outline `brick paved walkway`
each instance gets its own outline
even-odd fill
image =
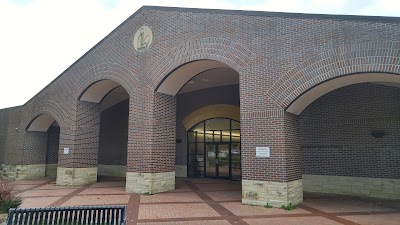
[[[128,204],[127,224],[152,225],[223,225],[227,224],[272,225],[280,224],[291,225],[333,225],[337,224],[400,225],[400,202],[376,201],[346,197],[310,196],[305,198],[304,202],[296,209],[292,211],[287,211],[275,208],[271,209],[255,206],[241,205],[241,187],[239,182],[205,179],[177,179],[175,191],[153,195],[125,194],[125,180],[106,178],[97,183],[80,187],[61,187],[55,186],[55,181],[47,179],[38,180],[18,181],[13,182],[15,193],[23,198],[23,203],[20,207],[37,207],[118,204]]]

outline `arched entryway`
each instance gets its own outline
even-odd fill
[[[120,84],[114,81],[105,79],[106,80],[101,80],[89,86],[81,96],[79,101],[97,103],[98,107],[97,115],[99,118],[99,123],[97,161],[97,175],[98,179],[102,177],[126,177],[127,154],[128,138],[129,116],[129,94]]]
[[[190,61],[175,68],[157,85],[154,95],[154,113],[160,132],[156,132],[159,140],[170,140],[170,133],[174,134],[173,143],[168,144],[164,143],[158,148],[153,149],[154,158],[158,155],[163,155],[168,156],[161,161],[169,164],[162,167],[161,164],[152,170],[160,172],[152,173],[171,179],[173,175],[175,177],[191,177],[194,175],[193,170],[188,168],[194,166],[190,164],[189,155],[193,158],[192,154],[188,149],[189,143],[188,130],[195,125],[205,120],[220,117],[231,119],[240,120],[240,116],[239,73],[230,66],[222,62],[206,59]],[[222,168],[220,175],[217,171],[213,178],[232,178],[232,172],[229,172],[229,165],[226,174],[222,176]],[[240,168],[240,162],[235,162],[235,166],[233,179],[241,179],[236,168]],[[229,142],[228,147],[215,143],[213,148],[219,148],[222,153],[222,147],[226,147],[229,153],[231,147]],[[167,172],[170,165],[168,160],[172,160],[173,166],[175,168],[173,173]],[[222,129],[231,132],[227,127]],[[166,125],[171,126],[165,131]],[[155,146],[158,146],[158,142],[154,142]],[[206,151],[203,147],[203,156]],[[175,188],[171,184],[169,188]],[[239,146],[233,146],[239,148]]]
[[[82,85],[76,88],[77,96],[75,118],[73,122],[74,128],[69,133],[74,139],[74,145],[70,145],[64,144],[63,148],[67,147],[70,149],[68,154],[60,154],[60,158],[57,173],[57,185],[67,186],[68,185],[80,185],[97,182],[99,176],[118,176],[122,177],[126,174],[127,142],[128,137],[129,97],[126,87],[126,83],[121,84],[111,79],[101,79],[101,75],[91,80],[82,81]]]
[[[400,107],[400,76],[396,74],[380,73],[364,73],[360,74],[350,74],[326,81],[310,89],[297,98],[286,110],[299,115],[299,130],[300,136],[303,191],[307,193],[311,192],[395,199],[400,199],[400,193],[396,184],[399,180],[400,174],[400,131],[400,119],[399,115]]]
[[[29,179],[40,177],[56,177],[57,173],[58,158],[59,152],[60,127],[54,117],[47,113],[41,113],[32,120],[30,122],[26,128],[26,132],[24,142],[24,147],[23,164],[27,167],[25,175],[22,171],[22,175]]]

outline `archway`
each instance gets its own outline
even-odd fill
[[[400,110],[400,76],[395,74],[379,73],[365,73],[348,75],[329,80],[312,88],[296,99],[287,109],[294,113],[299,113],[302,170],[303,178],[303,189],[306,193],[313,192],[395,199],[399,199],[400,193],[393,184],[399,180],[400,147],[400,118],[397,114]]]
[[[343,76],[328,80],[317,85],[304,92],[293,101],[289,105],[285,111],[298,115],[313,102],[317,99],[330,92],[339,88],[354,84],[365,83],[373,83],[386,85],[399,84],[400,86],[400,75],[395,74],[383,73],[360,73],[356,74],[352,74]]]
[[[116,82],[111,80],[101,80],[89,86],[81,95],[79,99],[84,102],[91,102],[97,104],[98,109],[95,117],[98,117],[99,124],[97,151],[97,179],[108,179],[112,177],[124,178],[126,175],[128,137],[129,117],[129,95],[126,89]]]
[[[24,163],[28,168],[26,178],[33,178],[46,176],[47,177],[57,177],[57,170],[59,150],[60,127],[56,120],[52,116],[47,113],[43,113],[34,118],[28,125],[26,128],[26,133],[24,143]]]
[[[190,145],[197,146],[197,143],[193,143],[189,140],[188,131],[195,125],[202,121],[209,119],[223,117],[232,118],[240,122],[240,115],[239,76],[238,72],[226,64],[218,61],[210,60],[196,60],[182,65],[172,71],[157,87],[157,92],[169,95],[176,96],[176,132],[175,163],[175,175],[178,177],[190,177],[197,176],[194,167],[190,164],[193,160],[193,155],[190,149]],[[219,178],[240,179],[240,166],[235,166],[241,162],[238,160],[235,164],[234,172],[239,170],[239,174],[232,175],[232,167],[227,167],[228,171],[224,176],[217,174],[212,178]],[[213,142],[214,147],[218,146],[226,148],[227,152],[231,153],[233,148],[235,153],[239,153],[240,159],[240,144],[233,146],[230,142],[224,146],[220,143]],[[205,145],[203,144],[203,153],[207,153]],[[232,165],[230,161],[231,159],[227,153],[229,165]],[[221,130],[231,131],[225,127]],[[206,159],[201,162],[207,162]],[[202,124],[208,123],[204,121]],[[236,128],[240,129],[240,126]]]

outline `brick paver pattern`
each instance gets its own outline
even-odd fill
[[[127,219],[129,225],[226,225],[230,224],[265,225],[336,225],[340,224],[385,225],[400,225],[400,202],[391,202],[387,204],[383,201],[370,201],[358,198],[316,195],[305,197],[304,201],[297,209],[290,211],[274,208],[266,208],[258,206],[241,205],[241,183],[233,181],[205,179],[176,179],[176,190],[171,192],[152,195],[129,194],[125,192],[125,181],[118,178],[103,178],[97,183],[79,187],[60,187],[55,185],[55,180],[47,179],[12,182],[14,186],[14,193],[23,199],[22,207],[26,208],[37,207],[44,207],[94,205],[127,205]]]

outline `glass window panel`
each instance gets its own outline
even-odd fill
[[[230,129],[240,129],[240,123],[236,121],[232,120],[231,122],[232,124],[232,128]]]
[[[230,129],[229,119],[217,118],[215,119],[211,119],[206,121],[206,130],[223,130]]]
[[[195,149],[195,145],[197,144],[193,143],[189,143],[189,154],[196,154]]]
[[[197,174],[197,177],[204,177],[204,167],[197,167],[197,172],[196,170]]]
[[[206,147],[206,170],[207,176],[216,176],[216,153],[217,153],[215,144],[207,144]]]
[[[200,166],[204,164],[204,155],[203,154],[199,155],[200,154],[196,155],[197,165]]]
[[[221,140],[221,131],[214,131],[214,142],[220,142]]]
[[[204,142],[204,134],[203,133],[199,133],[198,131],[197,136],[197,142]]]
[[[228,177],[229,177],[229,144],[219,144],[218,147],[218,160],[219,176]]]
[[[226,131],[222,131],[222,141],[225,142],[230,142],[230,131],[228,130],[224,130]]]
[[[206,136],[206,142],[213,142],[213,132],[211,131],[207,131]]]
[[[240,143],[232,143],[231,148],[231,163],[232,179],[237,180],[241,179],[241,152]]]
[[[197,166],[197,164],[196,155],[189,155],[189,160],[188,164],[189,162],[189,166]]]
[[[198,124],[191,128],[190,131],[196,131],[202,133],[204,132],[204,122],[202,122]]]
[[[189,131],[188,134],[188,141],[191,142],[195,142],[195,133],[193,131]]]
[[[196,167],[190,166],[188,168],[188,176],[191,177],[195,177],[196,175]]]
[[[204,154],[204,143],[197,143],[197,154]]]
[[[240,156],[241,152],[240,143],[232,143],[231,146],[231,151],[232,157],[235,155]]]
[[[232,135],[232,142],[240,142],[240,130],[233,130],[231,131]]]

